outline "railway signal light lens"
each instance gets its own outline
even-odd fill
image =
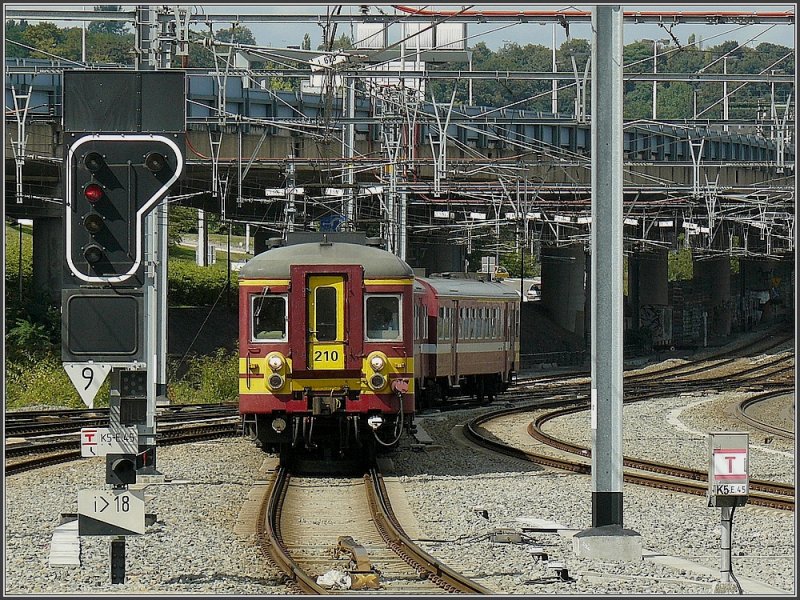
[[[102,259],[104,254],[102,249],[99,245],[95,244],[91,244],[85,248],[83,254],[85,259],[88,263],[93,265],[99,263]]]
[[[146,155],[145,160],[145,165],[147,169],[154,173],[158,173],[164,169],[166,165],[166,158],[164,155],[157,152],[151,152]]]
[[[92,213],[87,215],[84,219],[83,223],[88,232],[94,235],[98,233],[103,229],[105,225],[104,220],[98,213]]]
[[[104,195],[103,187],[96,183],[92,183],[87,185],[84,191],[84,195],[89,203],[94,204],[98,202]]]
[[[84,158],[84,164],[88,170],[92,173],[96,173],[102,169],[105,163],[105,162],[101,154],[96,152],[89,152]]]

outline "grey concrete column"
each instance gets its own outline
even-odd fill
[[[641,306],[654,305],[665,305],[669,304],[668,295],[668,254],[666,250],[657,250],[652,252],[631,253],[628,260],[628,300],[631,310],[632,323],[630,328],[637,329],[641,326],[640,317]]]
[[[622,126],[622,13],[621,6],[595,6],[592,15],[593,40],[592,49],[592,237],[591,241],[592,255],[591,279],[592,295],[592,383],[591,396],[593,527],[612,525],[622,526],[622,444],[623,298],[622,281],[623,277],[622,150],[623,133]]]
[[[542,305],[555,323],[579,336],[584,336],[585,306],[586,255],[582,245],[575,245],[566,247],[543,247],[541,253]]]
[[[727,255],[699,260],[695,259],[693,265],[693,281],[695,289],[703,291],[707,298],[705,305],[706,319],[706,336],[728,336],[731,332],[733,309],[733,304],[731,300],[731,282],[730,259]]]
[[[37,217],[33,222],[33,286],[36,294],[48,294],[51,302],[57,305],[61,304],[62,271],[65,259],[65,247],[63,217]]]
[[[592,363],[591,414],[592,446],[592,528],[577,533],[573,538],[573,546],[577,556],[608,560],[642,560],[641,538],[637,532],[623,529],[622,408],[623,398],[623,258],[622,81],[622,10],[620,6],[595,6],[592,13],[593,42],[592,47],[592,195],[591,286],[592,302],[591,337]]]

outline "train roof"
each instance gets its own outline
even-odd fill
[[[413,276],[413,271],[407,263],[390,252],[371,246],[340,242],[319,243],[315,242],[289,245],[271,249],[252,258],[240,269],[239,276],[245,278],[275,278],[288,279],[290,275],[290,266],[295,265],[346,265],[359,264],[364,266],[364,278],[393,277],[404,278]]]
[[[509,287],[497,282],[491,282],[472,279],[466,279],[439,277],[429,277],[427,278],[418,278],[431,286],[435,291],[437,296],[463,296],[493,298],[500,298],[506,300],[519,300],[519,293]]]

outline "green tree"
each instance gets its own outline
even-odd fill
[[[310,50],[311,48],[311,39],[309,34],[305,32],[301,48],[301,49],[306,50]]]
[[[5,58],[24,58],[30,55],[29,50],[11,42],[25,43],[23,33],[28,28],[28,24],[25,20],[17,21],[11,20],[6,22],[5,29]]]
[[[63,44],[65,37],[65,31],[54,24],[47,22],[43,22],[26,28],[22,33],[22,42],[36,50],[32,50],[30,56],[33,58],[44,58],[49,59],[54,56],[58,56],[59,47]]]
[[[97,21],[89,24],[87,31],[90,33],[95,33],[113,35],[121,35],[125,34],[128,26],[127,23],[120,21]],[[98,12],[122,12],[122,5],[100,5],[94,6],[94,10]]]

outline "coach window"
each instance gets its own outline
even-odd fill
[[[316,340],[321,342],[330,341],[335,341],[337,338],[337,290],[332,287],[317,287],[315,299],[316,323]]]
[[[251,302],[252,326],[252,340],[286,341],[287,305],[285,296],[277,295],[253,295]]]
[[[401,339],[400,330],[400,297],[395,295],[372,295],[366,297],[366,331],[368,340],[397,340]]]

